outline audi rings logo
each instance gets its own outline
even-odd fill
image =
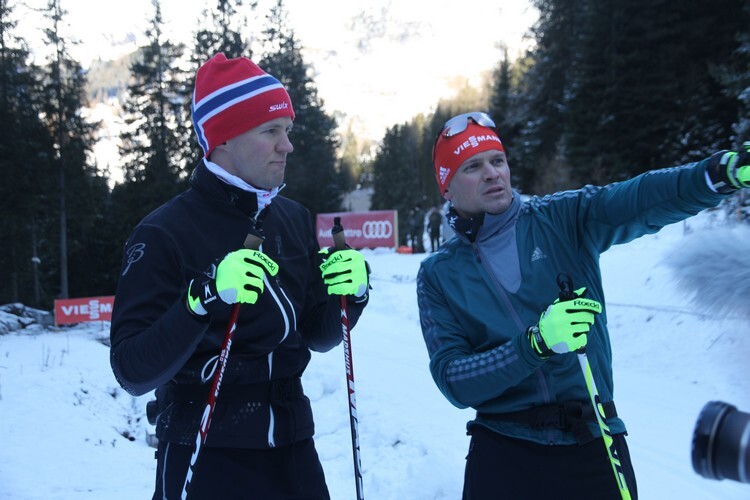
[[[391,237],[393,233],[393,227],[390,221],[386,220],[382,220],[378,221],[367,221],[363,224],[362,229],[363,237],[367,239],[383,239]]]

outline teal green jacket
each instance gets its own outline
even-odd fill
[[[430,360],[430,370],[439,389],[452,404],[460,408],[472,407],[480,412],[501,413],[523,410],[538,405],[568,401],[588,401],[589,397],[578,359],[574,353],[558,355],[542,360],[532,350],[524,334],[528,327],[538,322],[541,312],[559,296],[556,276],[563,271],[571,276],[575,288],[586,286],[587,295],[605,306],[588,335],[587,354],[602,402],[613,401],[612,356],[599,260],[601,253],[615,244],[622,244],[715,206],[724,198],[709,187],[705,176],[705,160],[680,167],[651,171],[626,181],[602,187],[587,186],[579,190],[532,198],[522,205],[516,192],[513,205],[502,215],[486,215],[473,243],[460,234],[422,262],[416,283],[421,325]],[[558,429],[534,429],[518,423],[475,420],[502,434],[548,444],[571,444],[576,442],[572,434]],[[625,432],[625,425],[619,417],[607,420],[613,433]],[[596,423],[590,423],[593,436],[601,435]]]

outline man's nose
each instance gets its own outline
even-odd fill
[[[492,180],[496,179],[499,175],[499,169],[494,166],[491,162],[487,161],[482,164],[483,172],[483,176],[485,180]]]
[[[277,151],[282,152],[289,153],[293,152],[294,148],[290,140],[288,135],[285,134],[283,138],[279,143],[277,146]]]

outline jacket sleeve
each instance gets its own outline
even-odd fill
[[[125,253],[116,292],[110,333],[111,347],[110,360],[113,371],[120,385],[132,395],[142,395],[162,385],[172,378],[188,360],[203,337],[208,327],[208,322],[203,322],[190,314],[185,304],[187,284],[183,282],[182,264],[179,251],[163,231],[147,224],[136,228],[126,244]]]
[[[599,188],[588,186],[580,191],[580,205],[570,209],[582,212],[574,215],[580,223],[579,233],[585,237],[584,245],[592,245],[599,254],[614,244],[626,243],[642,235],[655,233],[665,226],[680,221],[697,214],[705,209],[717,206],[726,196],[714,192],[708,185],[706,178],[706,160],[677,167],[650,171],[629,180]]]
[[[421,327],[430,358],[430,371],[439,389],[450,402],[459,408],[476,407],[499,396],[512,388],[517,388],[524,380],[528,380],[535,370],[544,362],[533,354],[523,335],[515,335],[503,344],[483,352],[475,352],[465,332],[466,328],[450,309],[446,293],[435,278],[438,272],[434,267],[428,267],[423,264],[417,276],[417,290]]]

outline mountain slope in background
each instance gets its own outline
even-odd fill
[[[88,83],[87,94],[90,106],[94,106],[99,103],[109,103],[114,99],[121,104],[125,101],[127,94],[127,87],[130,80],[130,68],[132,64],[136,59],[139,51],[135,50],[113,60],[104,60],[100,59],[92,61],[87,70],[87,79]]]

